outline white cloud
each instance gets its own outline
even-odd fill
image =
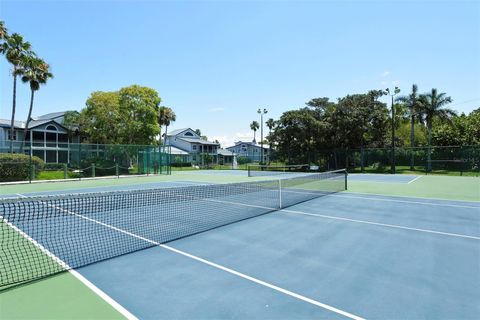
[[[400,82],[399,80],[396,80],[392,81],[392,84],[396,86],[397,86],[401,83]]]
[[[387,77],[390,73],[390,71],[385,71],[382,73],[382,77]]]
[[[381,84],[383,86],[387,85],[387,82],[385,81],[381,81],[380,85]]]
[[[212,108],[211,108],[207,111],[211,113],[221,112],[225,110],[223,107],[214,107]]]

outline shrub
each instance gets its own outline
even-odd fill
[[[30,156],[23,154],[0,154],[0,181],[20,181],[29,179],[30,167]],[[45,165],[43,160],[35,156],[31,157],[31,164],[35,166],[35,175],[42,171]]]
[[[247,157],[243,156],[239,156],[238,158],[237,156],[237,163],[240,165],[246,164],[251,162],[251,160]]]

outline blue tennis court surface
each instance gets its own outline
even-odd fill
[[[256,319],[277,318],[288,319],[397,318],[474,319],[480,314],[480,203],[369,195],[341,192],[310,200],[285,209],[235,223],[147,249],[77,269],[76,270],[139,319],[172,319],[241,318]],[[135,226],[123,223],[112,226],[135,233]],[[174,182],[153,187],[178,186]],[[238,205],[256,207],[256,202],[251,203]],[[68,262],[68,252],[60,258]],[[130,214],[126,211],[114,213],[119,215]],[[193,201],[190,206],[202,205]]]

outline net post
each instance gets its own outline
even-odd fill
[[[281,179],[278,180],[279,184],[279,208],[282,209],[282,186]]]
[[[345,190],[348,190],[348,184],[347,179],[348,181],[347,177],[348,173],[346,169],[344,172],[344,178]]]
[[[91,165],[92,171],[92,178],[96,177],[95,176],[95,163],[92,163],[92,167]]]
[[[67,179],[68,175],[68,170],[67,165],[65,162],[63,165],[64,177],[64,179]]]
[[[115,163],[115,172],[118,179],[119,177],[119,167],[118,163]]]

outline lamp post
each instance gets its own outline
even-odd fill
[[[398,94],[401,90],[397,87],[395,87],[393,93],[392,91],[391,93],[389,88],[385,89],[384,95],[385,94],[391,96],[391,114],[392,120],[391,118],[392,134],[392,143],[391,158],[392,156],[391,165],[391,173],[394,174],[396,173],[395,164],[395,119],[394,100],[394,96]]]
[[[265,108],[262,110],[260,107],[257,111],[258,115],[259,113],[261,118],[260,124],[261,134],[261,142],[260,140],[261,148],[261,159],[260,163],[263,164],[264,160],[264,156],[263,141],[263,115],[268,113],[268,110]]]

